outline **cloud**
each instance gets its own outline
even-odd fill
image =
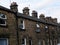
[[[46,15],[44,16],[51,16],[53,18],[57,18],[59,23],[60,21],[60,6],[55,6],[53,7],[48,7],[44,9],[38,10],[39,15],[42,13]]]
[[[40,1],[38,0],[38,1],[33,3],[32,1],[31,8],[35,7],[33,8],[37,9],[35,8],[41,8],[46,6],[52,3],[54,1],[52,0],[44,0]]]

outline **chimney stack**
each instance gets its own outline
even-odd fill
[[[16,2],[12,2],[10,6],[10,9],[15,12],[18,12],[18,6]]]
[[[43,20],[44,20],[45,17],[44,14],[42,14],[38,17]]]
[[[51,17],[47,17],[44,19],[48,22],[52,22],[52,18]]]
[[[37,13],[34,9],[32,12],[32,17],[36,17],[37,19],[38,15],[37,17]]]
[[[54,18],[53,21],[55,23],[57,23],[57,18]]]
[[[29,15],[29,8],[27,7],[26,6],[23,10],[23,14],[25,15]]]

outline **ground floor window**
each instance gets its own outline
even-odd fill
[[[6,38],[0,38],[0,45],[8,45],[8,39]]]
[[[29,39],[29,45],[32,45],[32,39]]]
[[[56,45],[60,45],[60,36],[58,39],[58,44]]]
[[[22,45],[26,45],[26,38],[23,38],[22,41]]]
[[[38,43],[38,45],[41,45],[41,40],[39,40]]]

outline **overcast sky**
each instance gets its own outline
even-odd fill
[[[53,18],[58,18],[58,22],[60,22],[60,0],[0,0],[0,5],[5,7],[8,8],[9,8],[10,4],[13,2],[17,2],[18,6],[19,12],[22,12],[22,9],[25,7],[29,7],[31,13],[33,11],[31,10],[36,10],[38,13],[39,16],[42,12],[45,16],[51,16]]]

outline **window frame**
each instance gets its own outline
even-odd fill
[[[36,27],[39,28],[41,26],[38,24],[36,24]]]
[[[1,39],[6,39],[6,41],[7,45],[8,45],[8,38],[0,38]]]
[[[24,22],[21,23],[20,21],[20,23],[19,28],[24,29],[25,29],[25,24],[24,19],[19,20]],[[22,25],[24,27],[20,27]]]
[[[3,14],[5,17],[6,18],[2,18],[1,15],[0,18],[0,19],[5,21],[5,24],[0,24],[2,26],[6,26],[7,25],[6,21],[7,17],[6,15],[2,13],[0,13],[0,15]]]
[[[38,45],[41,45],[41,39],[38,40]]]
[[[22,43],[20,44],[25,45],[26,45],[26,38],[21,38],[24,39],[24,44]]]
[[[29,39],[29,45],[32,45],[32,39]]]

